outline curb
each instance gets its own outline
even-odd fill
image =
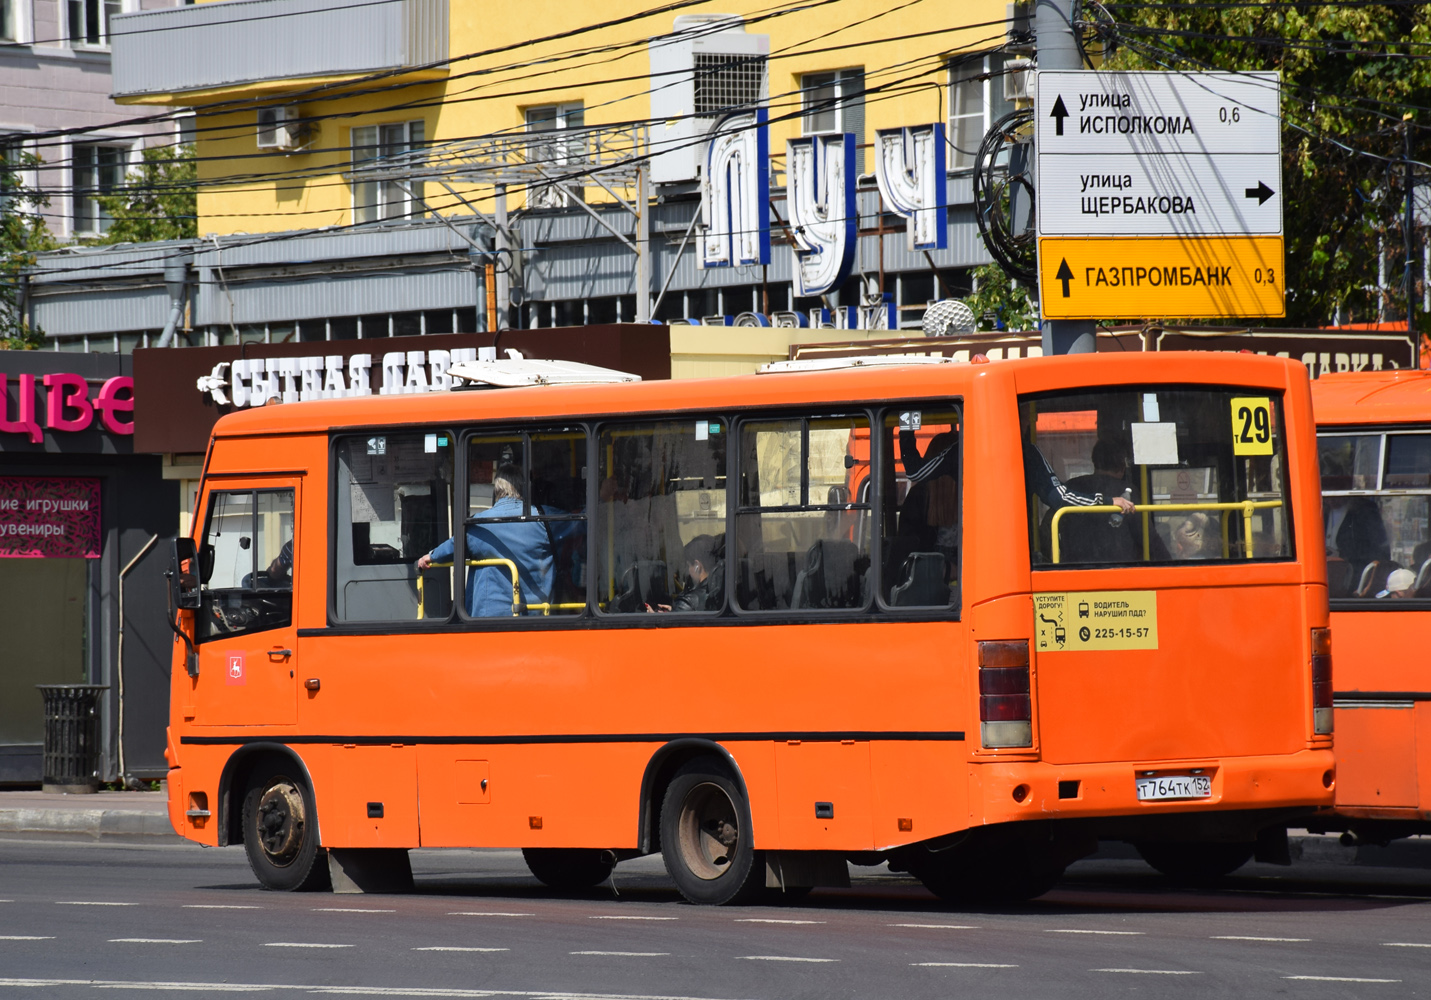
[[[0,834],[52,834],[88,837],[92,839],[115,837],[166,837],[178,839],[165,812],[113,809],[63,809],[19,808],[15,809],[0,809]]]

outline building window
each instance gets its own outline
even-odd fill
[[[0,43],[23,43],[30,40],[25,15],[28,5],[18,0],[0,0]]]
[[[72,228],[75,233],[98,234],[106,232],[113,220],[100,204],[99,197],[114,194],[122,186],[126,166],[127,150],[121,146],[97,144],[77,144],[72,147]]]
[[[354,179],[354,222],[362,223],[410,217],[421,213],[421,206],[416,202],[422,198],[421,182],[410,182],[402,177],[387,177],[368,180]],[[417,121],[357,127],[351,130],[354,169],[366,168],[370,172],[381,165],[374,161],[404,153],[421,146],[425,140],[425,122]]]
[[[978,59],[963,59],[950,63],[950,117],[947,135],[953,147],[947,162],[950,170],[972,169],[983,137],[996,121],[1013,110],[1013,105],[1005,99],[1002,80],[1003,58],[1000,54],[990,54]]]
[[[196,122],[196,115],[192,113],[181,113],[174,117],[177,144],[181,146],[192,145],[196,142],[197,127]]]
[[[759,104],[765,96],[766,57],[745,55],[696,52],[694,56],[694,114],[700,117],[713,118],[727,112]]]
[[[802,134],[809,135],[849,132],[854,134],[856,143],[856,173],[864,173],[864,121],[865,85],[863,69],[849,69],[828,73],[806,74],[801,79],[802,103]]]
[[[122,0],[66,0],[68,19],[68,34],[71,45],[90,46],[105,46],[109,44],[111,18],[122,11]]]
[[[587,139],[584,130],[584,106],[580,103],[565,104],[528,108],[525,113],[526,130],[530,133],[563,133],[559,135],[544,136],[540,141],[534,141],[528,146],[527,161],[558,175],[585,161]],[[529,205],[535,208],[563,208],[568,202],[569,195],[554,185],[532,187],[529,194]]]

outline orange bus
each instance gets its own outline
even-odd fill
[[[420,847],[521,847],[535,876],[554,887],[596,885],[621,860],[659,851],[679,891],[692,902],[724,903],[848,882],[848,862],[911,872],[944,899],[1032,898],[1102,839],[1128,840],[1170,874],[1220,874],[1259,851],[1272,858],[1288,821],[1332,802],[1330,660],[1314,434],[1305,368],[1279,359],[1211,354],[1087,356],[953,364],[946,359],[781,362],[756,375],[692,381],[491,387],[520,378],[497,361],[453,366],[473,390],[303,402],[234,413],[218,421],[208,450],[193,538],[174,541],[175,663],[168,744],[170,817],[181,835],[207,845],[243,844],[259,882],[273,890],[323,887],[332,865],[358,867]]]
[[[1431,753],[1431,678],[1427,648],[1431,633],[1431,371],[1402,370],[1325,375],[1312,384],[1318,432],[1331,616],[1338,647],[1335,685],[1338,773],[1335,814],[1317,817],[1311,828],[1320,832],[1341,830],[1360,842],[1383,844],[1394,838],[1431,832],[1431,756],[1424,765],[1417,758]]]

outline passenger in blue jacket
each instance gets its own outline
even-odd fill
[[[506,559],[516,565],[523,605],[549,603],[552,599],[556,568],[556,552],[560,539],[579,528],[576,521],[517,520],[524,516],[521,470],[511,465],[499,467],[493,478],[494,506],[475,515],[466,530],[466,556],[468,560]],[[512,580],[507,565],[470,566],[466,583],[466,606],[472,617],[507,617],[525,612],[525,607],[514,607]],[[454,541],[450,538],[416,561],[419,572],[428,569],[432,564],[450,562],[454,557]],[[532,505],[531,517],[550,517],[566,514],[554,508]]]

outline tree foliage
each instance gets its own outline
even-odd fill
[[[48,205],[48,198],[24,184],[25,173],[39,164],[35,155],[12,152],[0,157],[0,349],[36,349],[42,345],[42,332],[28,324],[22,308],[21,295],[21,278],[25,269],[34,263],[36,253],[52,248],[56,245],[39,210]]]
[[[974,314],[979,331],[1003,330],[1020,331],[1037,329],[1036,307],[1030,300],[1027,288],[1011,279],[996,263],[977,267],[971,272],[978,288],[963,300]]]
[[[144,242],[193,238],[197,232],[197,168],[192,146],[175,147],[161,146],[144,149],[141,164],[126,177],[125,185],[117,193],[98,197],[99,205],[113,220],[103,235],[97,239],[97,243]]]
[[[1407,299],[1403,284],[1402,215],[1405,193],[1403,159],[1404,128],[1411,128],[1414,144],[1426,146],[1431,136],[1431,5],[1406,3],[1343,5],[1276,0],[1266,3],[1108,3],[1099,8],[1098,42],[1109,48],[1108,69],[1278,70],[1282,78],[1284,222],[1287,262],[1287,318],[1272,323],[1324,327],[1339,315],[1343,323],[1404,318]],[[1379,291],[1379,268],[1384,268],[1386,289]],[[1421,254],[1419,239],[1412,247],[1416,258]]]

